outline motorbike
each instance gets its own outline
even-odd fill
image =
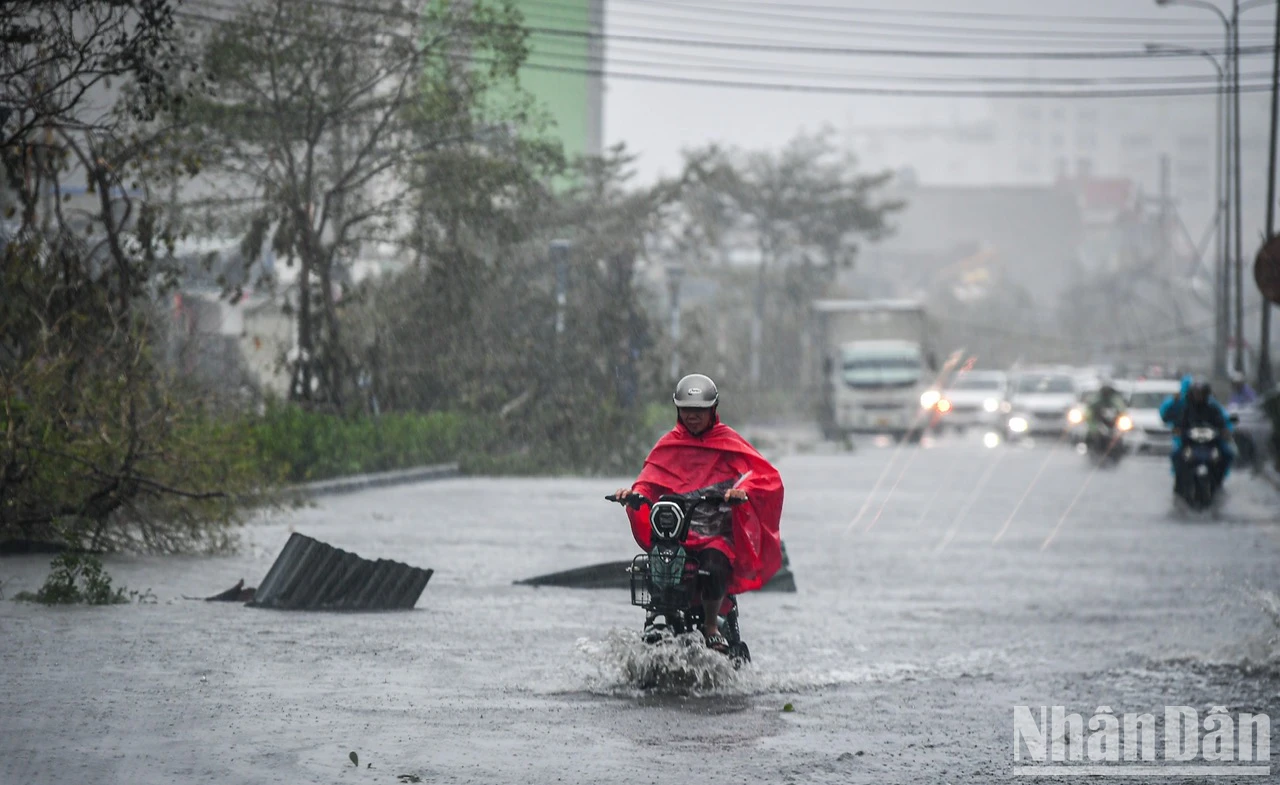
[[[697,552],[686,551],[685,544],[693,520],[698,516],[720,516],[729,514],[723,488],[712,488],[662,496],[655,502],[635,493],[625,497],[606,496],[606,500],[638,509],[647,503],[650,508],[651,545],[648,552],[635,556],[629,569],[632,604],[646,609],[644,639],[647,644],[658,644],[666,637],[701,631],[705,618],[699,586],[710,573],[700,568]],[[736,669],[750,660],[750,651],[740,634],[737,598],[728,594],[720,607],[719,630],[729,644],[726,654]]]
[[[1124,436],[1133,429],[1133,422],[1129,415],[1108,406],[1098,411],[1092,429],[1085,439],[1086,453],[1096,466],[1115,466],[1128,450]]]
[[[1212,507],[1220,490],[1224,471],[1224,458],[1217,445],[1220,435],[1219,430],[1211,426],[1203,425],[1189,428],[1184,435],[1179,457],[1180,465],[1179,478],[1174,491],[1193,511],[1204,511]]]

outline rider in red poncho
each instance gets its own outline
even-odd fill
[[[653,501],[668,493],[683,493],[730,481],[734,486],[725,492],[726,502],[735,506],[730,517],[717,528],[691,527],[685,549],[698,555],[701,567],[711,575],[701,588],[705,618],[704,633],[709,647],[724,650],[729,646],[718,626],[718,614],[727,595],[759,589],[779,570],[782,561],[779,529],[784,490],[778,471],[738,433],[717,419],[718,391],[712,379],[696,373],[679,380],[674,397],[678,418],[677,426],[663,436],[652,449],[635,484],[614,493],[619,499],[635,492]],[[635,540],[646,551],[650,546],[649,507],[627,510]]]

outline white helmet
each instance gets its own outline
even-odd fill
[[[703,374],[692,374],[686,376],[679,381],[673,396],[673,400],[677,408],[712,408],[718,404],[718,390],[713,380]]]

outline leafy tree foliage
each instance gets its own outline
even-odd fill
[[[209,426],[160,361],[156,302],[174,279],[162,260],[174,237],[149,188],[154,162],[151,153],[170,133],[153,118],[181,98],[192,78],[175,57],[178,43],[169,4],[157,2],[124,3],[57,1],[7,3],[0,12],[4,101],[10,116],[3,135],[4,192],[10,208],[0,247],[0,538],[63,539],[95,548],[135,545],[163,550],[222,545],[222,527],[235,513],[228,493],[255,485],[231,434]]]
[[[375,394],[385,406],[427,409],[458,409],[486,415],[495,427],[488,451],[510,459],[483,465],[492,468],[545,470],[571,468],[601,471],[633,471],[639,451],[650,446],[639,401],[652,400],[657,377],[652,330],[635,286],[637,263],[643,260],[646,238],[664,224],[665,211],[680,193],[680,182],[662,183],[647,189],[629,187],[631,158],[619,149],[602,158],[579,161],[567,172],[572,188],[528,202],[509,202],[502,215],[471,223],[453,238],[458,244],[427,255],[423,264],[371,287],[363,320],[384,372],[376,376]]]
[[[725,151],[715,147],[690,153],[688,161],[702,172],[697,187],[688,189],[682,202],[687,223],[676,244],[682,258],[700,260],[699,269],[723,281],[719,302],[692,320],[691,328],[713,344],[733,345],[731,357],[706,358],[705,362],[726,367],[728,373],[748,380],[755,389],[794,387],[795,380],[809,377],[802,366],[807,355],[808,304],[835,281],[841,271],[852,269],[861,241],[878,239],[891,231],[890,216],[903,205],[883,196],[889,173],[860,173],[855,158],[836,147],[829,132],[799,135],[778,151]],[[752,282],[724,259],[729,248],[754,249],[757,256]],[[704,341],[703,355],[718,353],[709,349]]]
[[[296,312],[299,350],[291,368],[290,398],[312,405],[345,410],[363,369],[345,339],[342,312],[353,301],[353,262],[380,244],[400,245],[410,226],[415,253],[457,253],[468,221],[481,221],[492,209],[467,198],[493,199],[495,187],[520,187],[510,162],[525,153],[539,158],[554,154],[510,137],[505,125],[523,125],[529,108],[512,86],[527,49],[519,17],[508,3],[431,1],[416,12],[397,0],[347,4],[289,0],[257,0],[210,28],[204,50],[204,67],[217,88],[213,96],[190,106],[184,116],[219,195],[209,226],[216,232],[242,232],[245,259],[252,262],[266,246],[299,272],[291,300]],[[461,259],[448,269],[462,276],[471,268]],[[460,190],[459,179],[470,176],[482,181]]]

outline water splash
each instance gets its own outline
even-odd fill
[[[1255,590],[1254,597],[1264,614],[1269,618],[1271,625],[1266,642],[1268,649],[1268,659],[1271,664],[1280,664],[1280,595],[1268,590]]]
[[[645,644],[639,632],[614,630],[603,640],[581,639],[576,643],[579,656],[578,684],[593,694],[632,698],[654,695],[697,697],[735,697],[803,692],[853,684],[886,683],[943,678],[974,678],[1009,670],[1009,660],[1002,651],[985,651],[946,656],[929,664],[890,661],[852,662],[846,654],[836,662],[816,663],[797,668],[794,661],[763,655],[760,662],[743,664],[737,671],[726,657],[706,648],[700,633],[668,638],[658,644]]]
[[[597,667],[599,673],[588,679],[591,691],[617,695],[632,695],[650,693],[693,696],[722,693],[738,681],[740,673],[726,656],[708,648],[701,633],[693,632],[678,636],[666,635],[658,643],[646,644],[639,632],[615,630],[603,641],[579,640],[578,651]],[[743,664],[743,671],[750,669],[750,664]]]

